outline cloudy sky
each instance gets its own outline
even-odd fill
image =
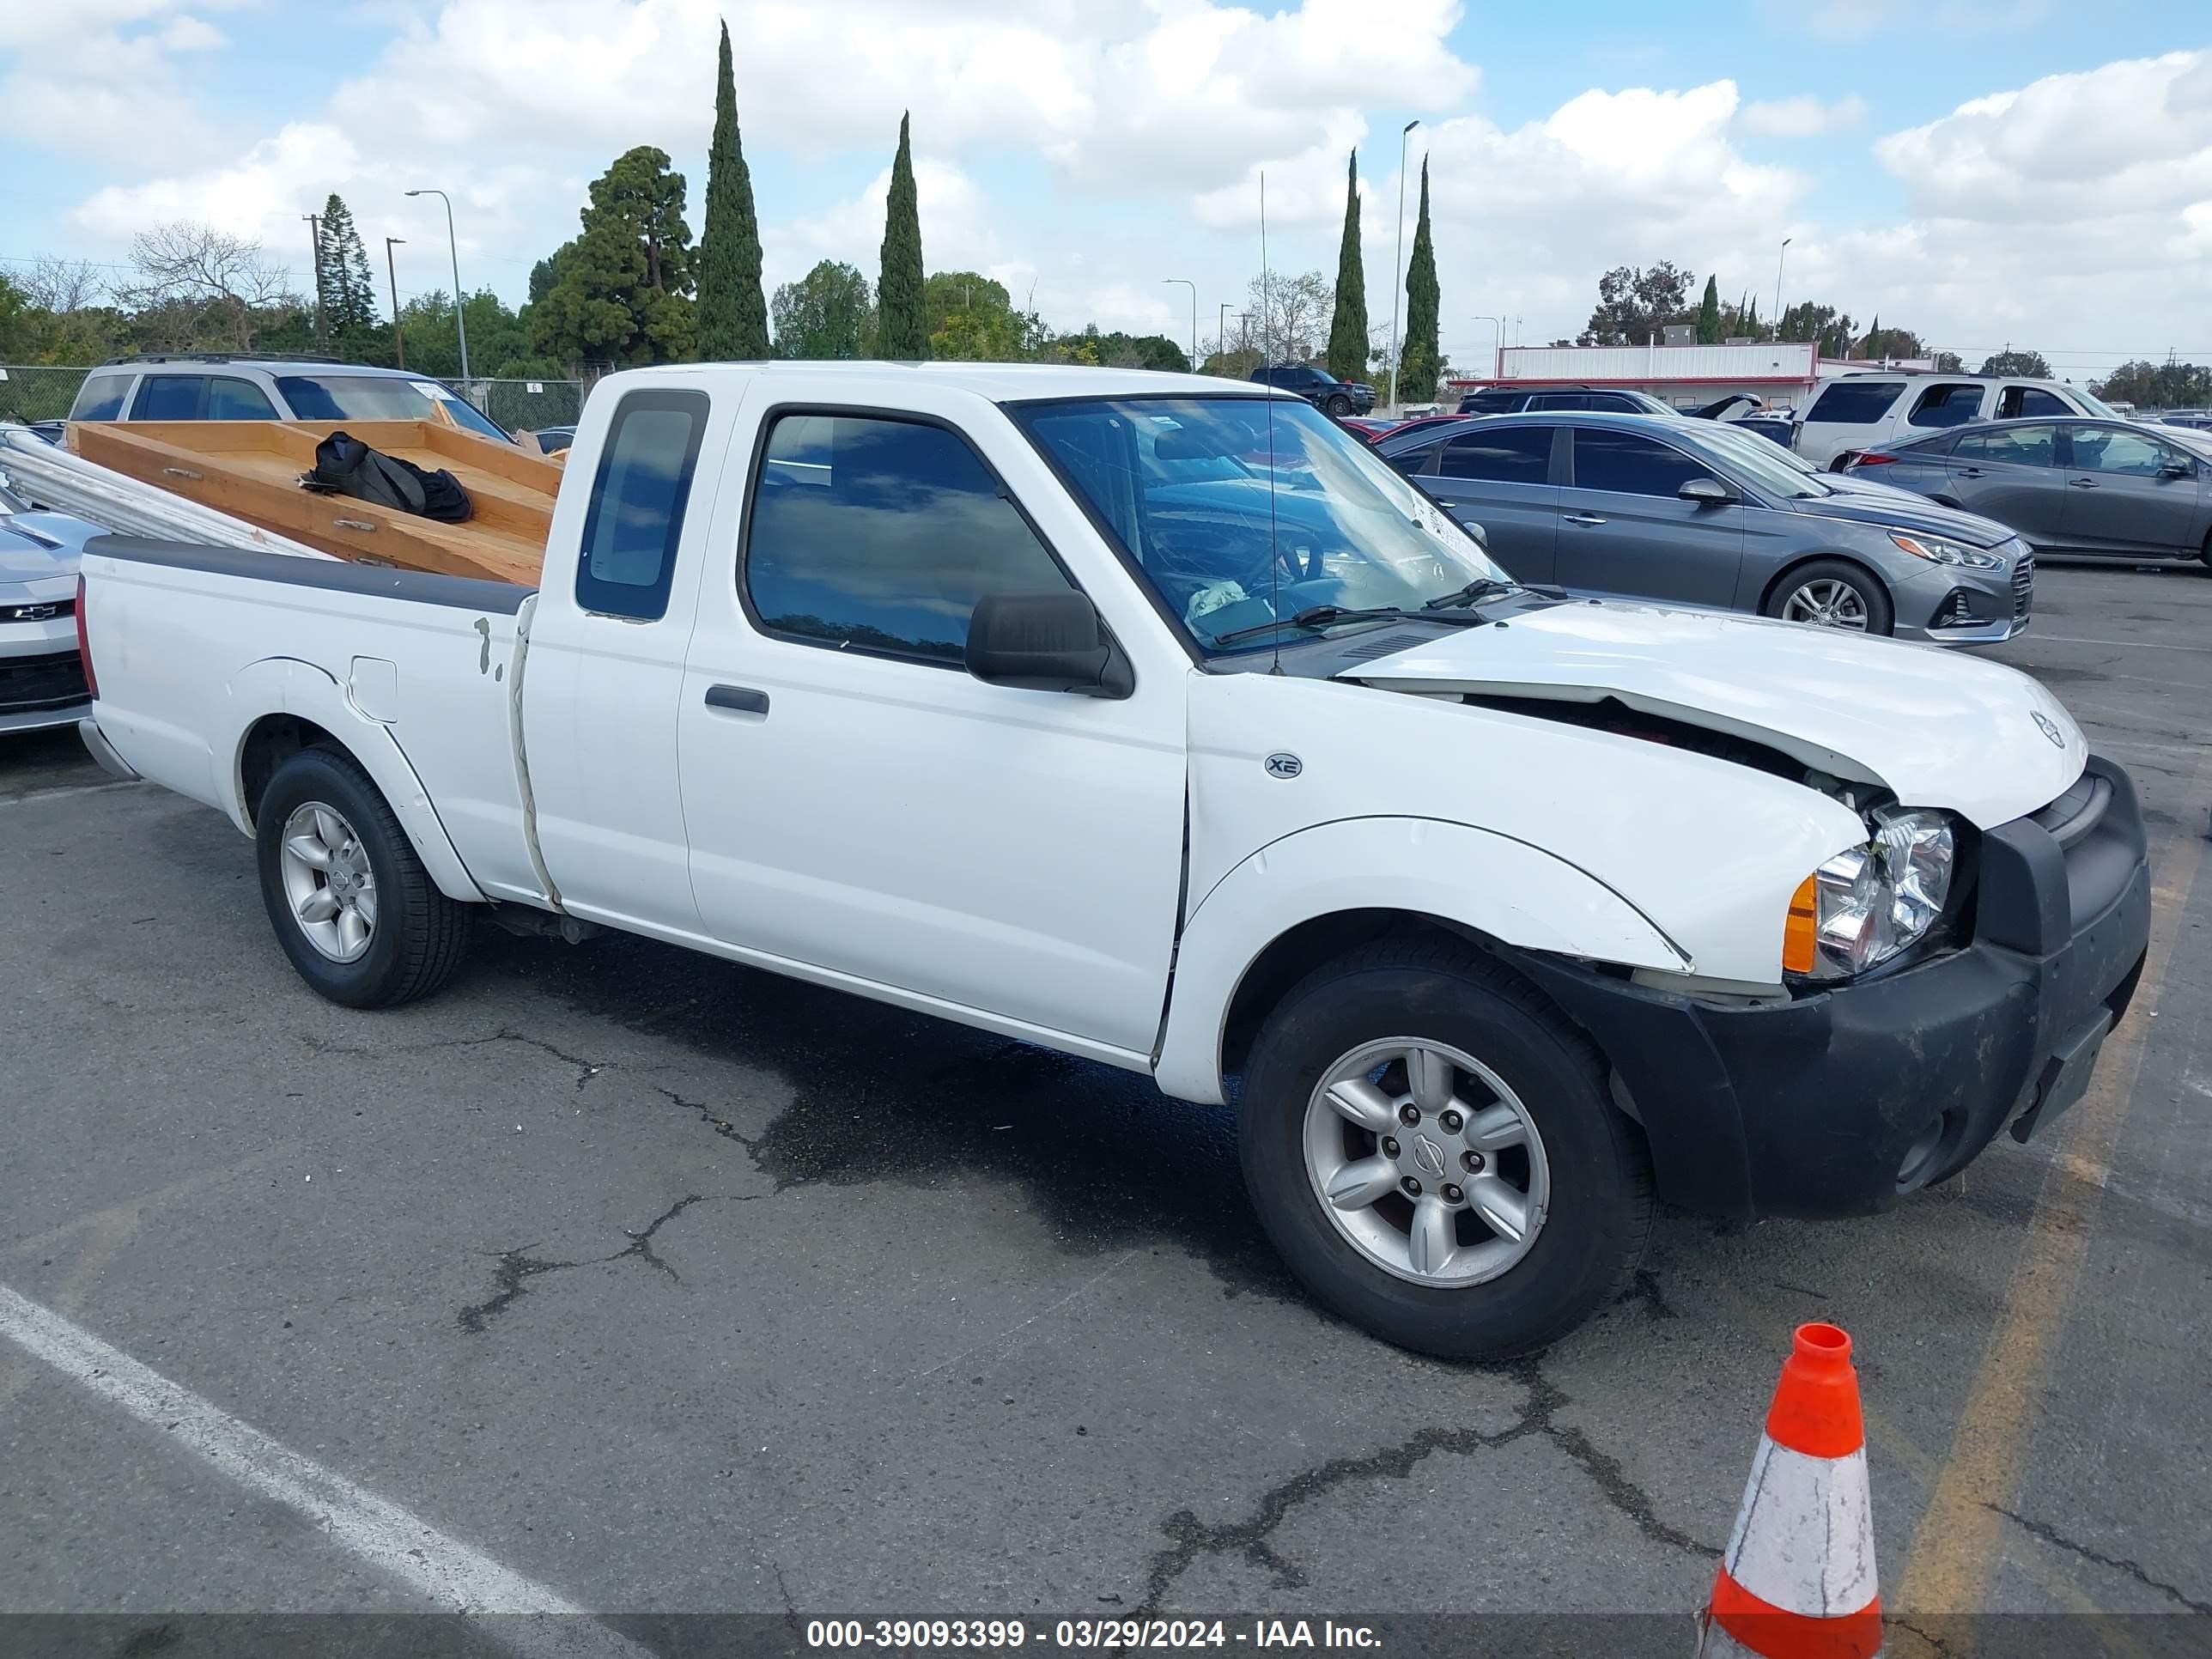
[[[1578,330],[1605,267],[1671,258],[1771,307],[1784,237],[1783,293],[1907,327],[1972,359],[2008,343],[2042,349],[2062,374],[2082,379],[2125,356],[2212,357],[2212,8],[2201,0],[1578,0],[1566,4],[1392,0],[0,0],[0,129],[11,138],[0,254],[11,266],[46,252],[121,262],[134,229],[185,217],[256,235],[307,278],[306,212],[343,193],[374,252],[398,235],[401,294],[447,285],[445,228],[434,202],[403,198],[416,185],[453,192],[463,280],[520,299],[531,264],[573,232],[587,181],[629,145],[659,144],[690,178],[695,228],[704,184],[718,15],[727,16],[771,287],[828,255],[873,272],[899,112],[912,109],[928,266],[986,270],[1056,323],[1189,334],[1194,280],[1203,336],[1258,268],[1258,176],[1267,173],[1270,252],[1278,269],[1334,269],[1346,152],[1360,149],[1370,316],[1389,314],[1401,128],[1431,163],[1448,354],[1462,365],[1485,361],[1495,331],[1535,343]]]

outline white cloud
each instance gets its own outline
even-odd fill
[[[1747,131],[1767,136],[1794,137],[1811,137],[1856,126],[1867,115],[1864,100],[1854,94],[1826,104],[1815,96],[1802,95],[1783,99],[1754,102],[1745,106],[1741,118]]]
[[[0,131],[36,143],[63,134],[75,153],[117,167],[142,166],[149,156],[159,156],[165,166],[195,165],[221,153],[214,127],[190,95],[191,66],[179,58],[221,46],[224,36],[195,11],[234,7],[242,0],[217,0],[186,9],[183,0],[15,0],[0,7]]]

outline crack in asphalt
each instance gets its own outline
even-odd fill
[[[739,1145],[750,1153],[757,1152],[760,1137],[746,1135],[730,1121],[717,1115],[708,1103],[689,1098],[675,1090],[659,1085],[653,1085],[657,1092],[678,1107],[694,1112],[702,1123],[714,1133]],[[781,1190],[782,1183],[779,1182],[777,1189]]]
[[[2045,1523],[2038,1522],[1996,1504],[1984,1504],[1984,1507],[2017,1524],[2036,1538],[2088,1561],[2122,1573],[2146,1588],[2163,1595],[2200,1616],[2212,1616],[2212,1602],[2192,1598],[2173,1584],[2153,1577],[2135,1560],[2112,1557],[2065,1537]]]
[[[1884,1618],[1887,1626],[1893,1630],[1902,1630],[1918,1638],[1940,1659],[1949,1659],[1954,1650],[1949,1640],[1893,1612],[1885,1612]]]
[[[507,1026],[489,1035],[472,1037],[446,1038],[413,1043],[366,1045],[342,1043],[309,1033],[295,1033],[300,1042],[318,1054],[372,1059],[397,1054],[411,1054],[487,1046],[504,1042],[516,1043],[538,1050],[578,1070],[574,1085],[580,1091],[592,1078],[608,1069],[607,1066],[570,1053],[547,1041]]]
[[[1417,1464],[1435,1453],[1466,1457],[1533,1437],[1548,1441],[1586,1474],[1607,1504],[1632,1522],[1645,1538],[1705,1559],[1717,1559],[1722,1553],[1656,1517],[1650,1498],[1629,1479],[1618,1459],[1597,1448],[1582,1430],[1557,1425],[1553,1417],[1572,1400],[1532,1359],[1496,1368],[1522,1382],[1529,1392],[1517,1422],[1495,1432],[1434,1426],[1420,1430],[1401,1443],[1363,1455],[1334,1457],[1291,1476],[1263,1493],[1248,1519],[1208,1525],[1189,1509],[1176,1510],[1160,1524],[1170,1542],[1153,1555],[1148,1568],[1144,1596],[1130,1617],[1153,1617],[1176,1582],[1202,1558],[1235,1553],[1274,1574],[1274,1589],[1295,1590],[1308,1587],[1306,1574],[1273,1547],[1272,1536],[1296,1510],[1344,1485],[1372,1478],[1407,1479]]]
[[[655,1251],[653,1242],[660,1229],[694,1205],[707,1201],[746,1202],[763,1194],[690,1194],[680,1199],[640,1231],[623,1230],[629,1243],[621,1250],[601,1256],[561,1261],[528,1255],[534,1243],[496,1253],[493,1295],[484,1301],[460,1309],[455,1317],[463,1332],[482,1334],[491,1322],[528,1292],[529,1280],[545,1274],[587,1266],[605,1265],[635,1258],[680,1285],[683,1281],[676,1268]]]

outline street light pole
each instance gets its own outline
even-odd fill
[[[1394,416],[1398,413],[1398,339],[1401,301],[1404,287],[1403,253],[1403,214],[1406,166],[1407,137],[1419,123],[1417,119],[1407,122],[1401,131],[1400,185],[1396,224],[1396,250],[1394,258],[1393,307],[1389,362],[1389,410]]]
[[[1469,319],[1474,321],[1492,323],[1495,332],[1495,340],[1493,350],[1493,372],[1491,378],[1494,380],[1501,377],[1502,370],[1502,356],[1504,330],[1504,318],[1497,316],[1477,315]]]
[[[1191,289],[1191,362],[1194,370],[1198,359],[1197,297],[1195,283],[1189,279],[1163,279],[1163,285],[1182,284]]]
[[[1786,250],[1793,239],[1785,236],[1781,241],[1778,253],[1778,270],[1775,303],[1775,330],[1777,341],[1782,340],[1781,326],[1783,315],[1781,303],[1784,263],[1786,255]]]
[[[396,268],[392,249],[396,245],[404,245],[405,240],[388,236],[385,238],[387,252],[387,269],[391,289],[398,367],[404,369],[404,337],[396,283]]]
[[[449,240],[454,289],[453,297],[460,361],[461,379],[465,384],[471,379],[470,375],[461,289],[458,269],[458,254],[450,198],[445,191],[435,189],[418,189],[404,192],[409,198],[436,194],[444,204],[448,223]]]

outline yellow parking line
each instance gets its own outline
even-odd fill
[[[2009,1505],[2027,1439],[2036,1425],[2040,1382],[2068,1315],[2090,1238],[2104,1177],[2124,1126],[2183,913],[2200,866],[2203,839],[2185,830],[2169,843],[2152,897],[2152,937],[2145,970],[2129,1017],[2107,1042],[2087,1092],[2073,1109],[2056,1166],[2045,1176],[2011,1285],[1928,1506],[1914,1536],[1894,1607],[1936,1617],[1981,1612],[2001,1539],[2002,1517],[1992,1505]],[[2201,758],[2191,777],[2186,823],[2199,822],[2208,803],[2205,776],[2212,761]]]

